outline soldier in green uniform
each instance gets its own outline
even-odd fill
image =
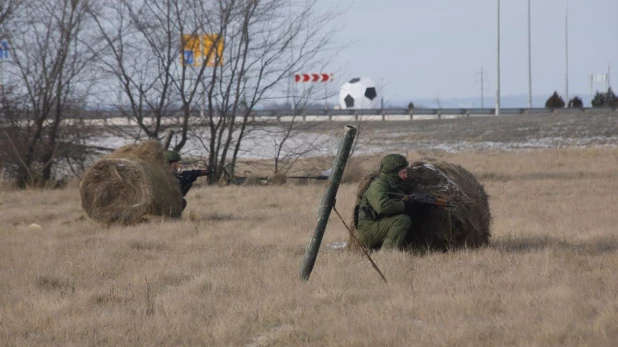
[[[397,154],[388,154],[381,160],[379,176],[372,182],[362,197],[358,208],[356,225],[358,232],[359,240],[369,249],[404,249],[406,236],[411,230],[412,222],[406,211],[414,202],[406,199],[407,192],[403,184],[407,177],[408,160],[404,156]]]
[[[180,186],[183,198],[182,199],[182,208],[183,212],[188,202],[184,197],[191,188],[193,183],[197,178],[197,176],[193,177],[186,177],[189,175],[184,175],[178,172],[180,165],[181,157],[179,153],[168,149],[165,153],[165,158],[167,162],[170,166],[170,170],[179,181]]]

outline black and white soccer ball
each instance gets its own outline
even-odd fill
[[[341,109],[374,109],[379,107],[377,90],[375,81],[370,78],[364,77],[353,78],[343,85],[340,90],[339,99]]]

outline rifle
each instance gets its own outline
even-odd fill
[[[198,177],[205,176],[209,176],[209,171],[205,169],[199,169],[195,170],[186,170],[175,174],[178,179],[180,184],[181,191],[184,197],[191,188],[193,183]]]
[[[330,177],[329,176],[321,175],[319,176],[287,176],[288,179],[309,179],[322,180],[326,180]]]
[[[430,205],[446,208],[453,208],[457,207],[455,204],[444,198],[439,197],[427,194],[417,193],[407,194],[387,193],[394,196],[399,196],[403,198],[407,197],[407,200],[409,200],[425,204]]]
[[[195,170],[187,170],[183,171],[178,174],[181,184],[192,183],[199,177],[205,176],[209,176],[209,171],[206,169],[197,169]]]

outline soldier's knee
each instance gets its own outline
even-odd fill
[[[411,219],[408,215],[402,214],[401,214],[394,217],[394,223],[398,225],[407,230],[411,228],[412,227],[412,223]]]

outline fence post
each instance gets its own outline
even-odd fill
[[[340,144],[338,152],[335,158],[328,185],[318,211],[318,220],[313,235],[307,248],[301,266],[301,279],[308,281],[316,260],[319,249],[328,221],[332,209],[335,203],[337,193],[350,152],[353,144],[357,129],[351,126],[346,126],[346,130]]]
[[[165,137],[163,143],[164,150],[166,150],[168,149],[171,142],[171,140],[174,134],[174,130],[172,129],[168,129]]]

